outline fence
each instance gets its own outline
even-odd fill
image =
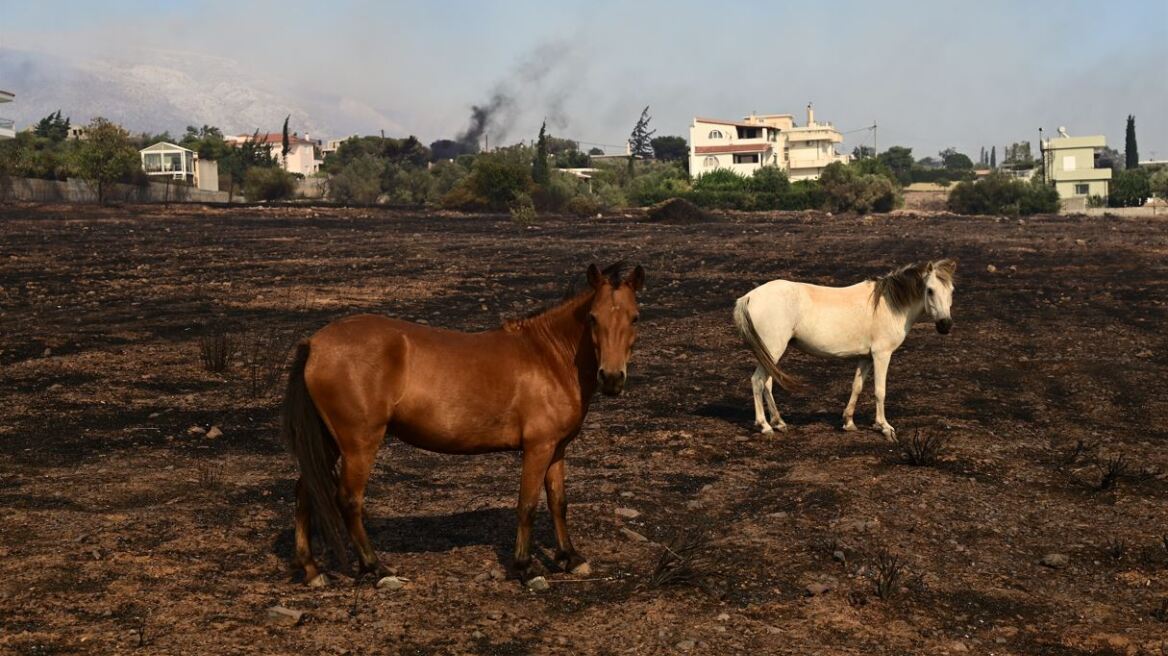
[[[94,203],[98,200],[96,190],[82,180],[72,179],[61,181],[0,176],[0,201],[59,202]],[[144,185],[112,184],[106,191],[106,200],[113,202],[228,202],[228,192],[201,190],[182,184],[168,184],[157,182],[151,182]]]

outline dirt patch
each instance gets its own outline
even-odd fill
[[[359,210],[36,206],[0,207],[0,653],[343,654],[807,653],[886,654],[924,653],[1078,654],[1156,652],[1168,629],[1161,610],[1168,595],[1168,482],[1168,395],[1165,391],[1168,226],[1159,220],[1068,217],[846,216],[730,213],[714,222],[550,219],[516,227],[508,218]],[[552,588],[538,595],[503,577],[514,541],[518,456],[442,457],[389,441],[380,453],[366,501],[373,544],[408,585],[390,592],[332,571],[333,585],[319,592],[294,584],[290,566],[294,466],[276,439],[283,359],[270,352],[347,313],[376,312],[463,330],[482,330],[558,299],[589,263],[623,259],[646,266],[641,328],[625,397],[596,399],[582,434],[567,452],[573,538],[595,568],[587,581],[554,570],[550,520],[541,511],[534,531]],[[790,353],[784,367],[807,382],[807,391],[778,398],[792,431],[764,440],[751,428],[750,359],[730,325],[731,301],[765,280],[780,277],[847,285],[902,263],[943,256],[959,260],[953,334],[944,337],[922,324],[891,360],[889,420],[907,435],[916,429],[945,436],[945,449],[931,466],[912,466],[876,432],[843,433],[838,427],[853,368]],[[651,578],[666,543],[697,529],[710,532],[698,575],[657,587]],[[222,374],[202,370],[199,340],[212,329],[227,330],[236,345]],[[297,627],[267,623],[264,610],[276,604],[306,613]],[[899,557],[896,583],[875,594],[889,554]],[[865,393],[855,421],[872,424],[872,397]],[[1061,569],[1038,564],[1051,552],[1067,556]],[[1102,483],[1119,454],[1124,471]]]
[[[661,202],[648,208],[645,213],[647,220],[654,222],[676,224],[682,225],[708,222],[714,220],[713,215],[687,200],[680,198],[673,198]]]

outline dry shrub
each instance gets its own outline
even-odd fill
[[[649,580],[650,584],[656,587],[669,585],[700,584],[704,577],[704,571],[709,565],[710,540],[705,529],[692,529],[687,531],[679,531],[664,548],[657,561]]]
[[[204,370],[213,373],[220,373],[228,370],[233,341],[224,327],[216,325],[211,328],[209,332],[200,338],[200,357]]]
[[[925,466],[934,464],[945,450],[947,439],[939,434],[927,433],[918,430],[909,438],[903,438],[897,435],[895,439],[899,449],[902,460],[907,464],[915,466]]]
[[[245,332],[242,338],[243,376],[249,394],[253,399],[266,396],[273,391],[285,372],[289,355],[294,339],[284,332],[274,328]]]
[[[905,568],[903,559],[882,549],[877,555],[875,564],[871,570],[870,575],[876,596],[883,600],[891,599],[899,590]]]

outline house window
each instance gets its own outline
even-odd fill
[[[1071,155],[1067,155],[1063,157],[1063,162],[1062,169],[1065,171],[1072,171],[1076,170],[1076,160],[1075,156]]]
[[[756,127],[737,127],[737,136],[741,139],[754,139],[760,137],[761,129]]]
[[[1074,191],[1075,195],[1084,196],[1089,195],[1089,184],[1074,184]]]
[[[144,168],[146,172],[160,172],[162,169],[162,161],[161,154],[157,153],[146,153],[144,156]]]
[[[708,139],[720,139],[725,138],[723,134],[720,130],[714,129],[709,132]]]
[[[707,156],[704,160],[703,165],[708,168],[712,167],[716,167],[718,165],[718,161],[716,157],[712,156]]]
[[[759,161],[759,156],[756,152],[755,154],[738,154],[734,155],[734,164],[757,164]]]

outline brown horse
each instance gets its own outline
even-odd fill
[[[314,587],[327,583],[311,554],[310,523],[314,514],[343,567],[348,567],[342,532],[346,527],[360,559],[361,572],[388,573],[372,547],[363,524],[364,491],[378,450],[388,433],[418,448],[449,454],[470,454],[514,450],[522,451],[522,470],[518,503],[518,533],[513,562],[523,580],[531,576],[531,525],[543,483],[557,541],[556,559],[569,573],[588,574],[590,565],[572,546],[566,520],[564,447],[578,434],[596,388],[613,397],[623,392],[638,316],[636,293],[642,289],[645,274],[639,265],[624,281],[619,278],[619,264],[600,272],[594,263],[587,271],[589,289],[534,317],[508,322],[500,329],[471,334],[435,328],[380,316],[360,315],[334,321],[300,344],[291,370],[284,410],[284,437],[300,468],[295,519],[295,564],[304,569],[305,582]]]

